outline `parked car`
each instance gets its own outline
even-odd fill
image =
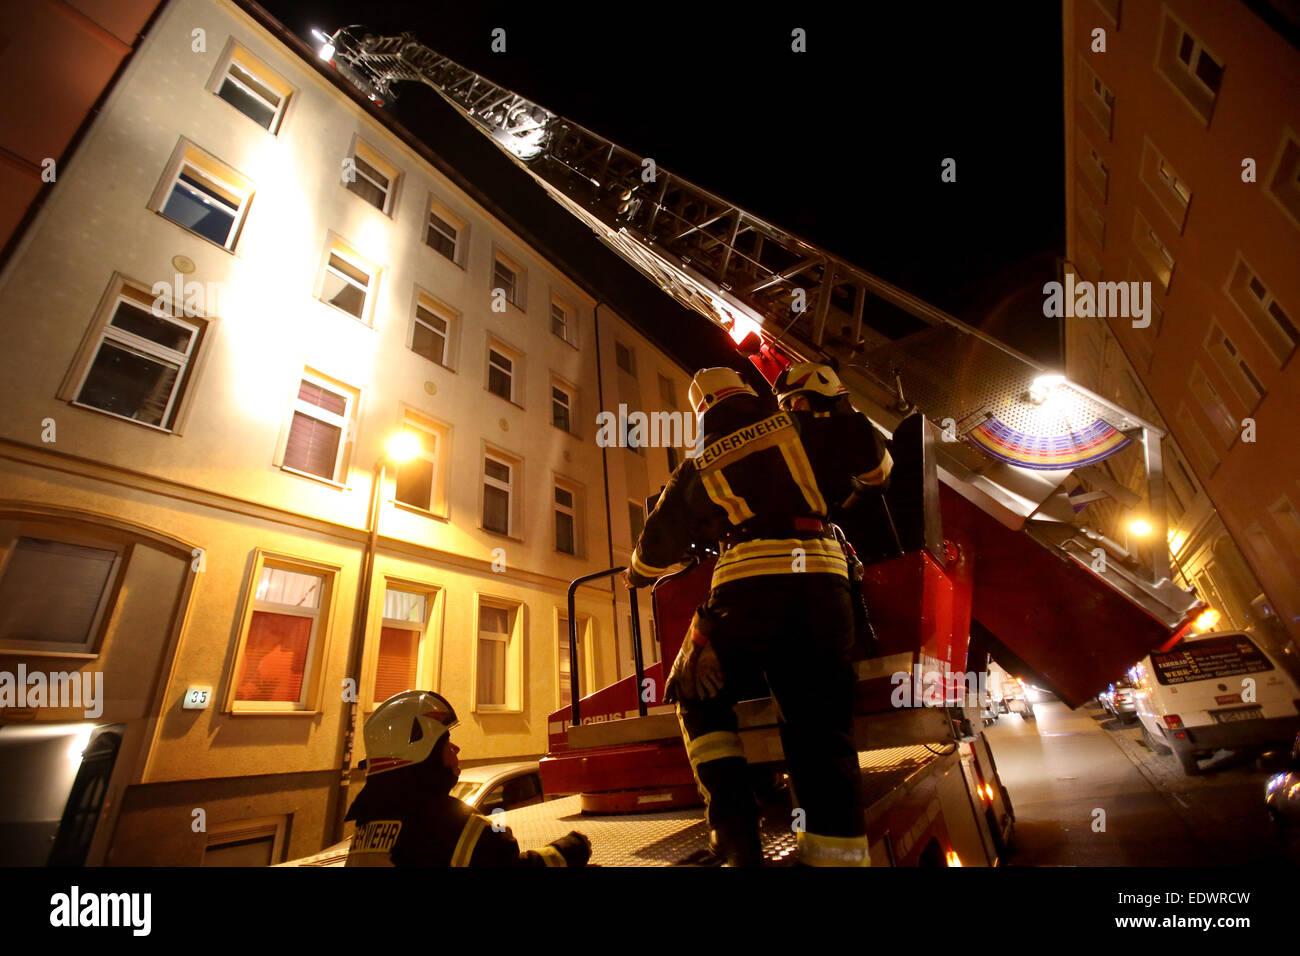
[[[1122,679],[1109,684],[1106,690],[1097,695],[1097,699],[1105,711],[1122,720],[1137,721],[1135,690],[1131,682],[1126,679]]]
[[[543,802],[543,797],[538,761],[517,762],[466,767],[462,768],[458,782],[452,788],[451,795],[463,801],[480,813],[489,814],[498,809],[507,810]],[[284,863],[279,866],[344,866],[351,844],[351,836],[315,854]]]
[[[1285,768],[1269,778],[1265,786],[1265,803],[1270,817],[1278,828],[1281,839],[1295,862],[1300,862],[1300,733],[1293,742]]]
[[[1146,742],[1158,753],[1174,752],[1188,775],[1200,772],[1198,760],[1219,748],[1242,749],[1288,742],[1300,731],[1300,691],[1287,673],[1245,631],[1224,631],[1186,638],[1169,651],[1150,655],[1132,669],[1136,710]]]

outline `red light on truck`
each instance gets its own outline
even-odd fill
[[[1242,703],[1241,693],[1217,696],[1215,698],[1216,703],[1222,705],[1236,703]]]
[[[1170,728],[1179,728],[1183,726],[1181,719],[1179,715],[1173,714],[1175,715],[1167,715],[1163,717],[1165,724]]]

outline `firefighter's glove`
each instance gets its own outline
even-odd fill
[[[721,663],[712,645],[698,628],[698,621],[693,621],[691,630],[682,646],[671,670],[665,690],[665,702],[673,702],[683,699],[707,699],[715,696],[723,689],[724,675]]]
[[[586,835],[577,831],[570,831],[567,835],[551,843],[563,856],[568,867],[579,867],[587,864],[591,856],[591,842]]]

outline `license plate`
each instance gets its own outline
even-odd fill
[[[1262,716],[1262,707],[1247,708],[1211,712],[1214,720],[1219,723],[1224,723],[1257,719]]]

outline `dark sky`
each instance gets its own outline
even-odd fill
[[[1041,314],[1041,283],[1051,276],[1053,257],[1063,254],[1063,155],[1060,9],[1053,2],[786,5],[777,13],[737,4],[724,12],[698,4],[451,4],[425,0],[261,0],[264,7],[300,36],[357,22],[384,34],[411,30],[430,47],[795,233],[1046,359],[1054,357],[1056,331]],[[407,84],[392,110],[403,123],[445,155],[491,174],[489,141],[457,143],[457,118],[431,91]],[[790,52],[790,32],[796,26],[807,30],[808,53]],[[946,156],[957,160],[957,183],[942,183],[939,166]],[[507,52],[491,52],[491,30],[505,28]],[[1007,309],[1011,294],[1029,287],[1035,295]]]

